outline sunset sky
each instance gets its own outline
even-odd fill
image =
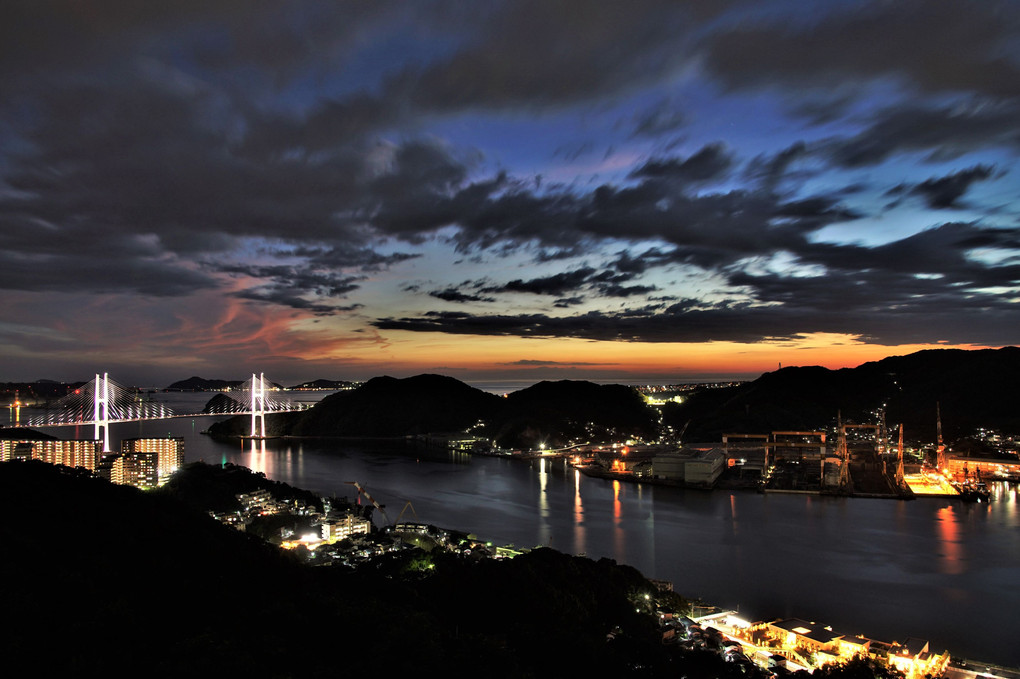
[[[930,347],[999,347],[1020,339],[1020,3],[989,0],[701,2],[662,1],[372,2],[221,0],[5,0],[0,15],[0,380],[79,380],[104,371],[122,384],[161,385],[193,375],[238,380],[255,370],[280,383],[438,372],[469,381],[563,378],[662,382],[754,376],[782,365],[846,366]]]

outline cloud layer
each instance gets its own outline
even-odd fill
[[[13,1],[0,6],[0,288],[26,303],[0,319],[0,344],[10,356],[24,355],[85,297],[108,316],[109,333],[126,322],[116,308],[147,309],[168,351],[201,352],[183,336],[210,314],[226,323],[242,308],[274,333],[277,359],[307,360],[309,352],[384,343],[393,331],[464,336],[554,337],[634,342],[789,341],[814,333],[837,333],[876,343],[1010,343],[1020,297],[1017,155],[1020,151],[1020,11],[1010,2],[874,2],[804,8],[769,2],[509,2],[473,7],[450,3],[186,2],[160,6],[126,0],[99,4]],[[252,347],[269,335],[251,330]]]

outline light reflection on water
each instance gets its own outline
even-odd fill
[[[358,481],[381,503],[395,509],[411,502],[419,519],[445,527],[469,531],[499,544],[548,545],[568,553],[585,553],[592,558],[609,557],[636,567],[648,576],[670,580],[681,593],[740,610],[747,617],[758,619],[795,616],[826,622],[835,627],[889,641],[914,637],[928,638],[938,650],[1020,665],[1020,648],[1006,640],[1020,605],[1020,506],[1015,485],[991,484],[994,502],[974,504],[942,499],[920,499],[912,502],[694,490],[630,484],[586,477],[560,461],[540,460],[529,463],[406,447],[402,444],[360,444],[310,440],[279,440],[218,443],[192,431],[205,429],[214,418],[111,425],[112,441],[132,436],[186,436],[186,459],[242,464],[270,477],[324,494],[352,495],[350,481]],[[91,438],[91,427],[80,427],[82,438]],[[63,438],[75,427],[52,430]]]
[[[938,510],[936,520],[940,542],[941,557],[940,562],[940,571],[952,575],[961,575],[966,569],[961,542],[959,540],[959,527],[953,506],[946,505]]]

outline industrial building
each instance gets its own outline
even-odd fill
[[[719,448],[700,449],[682,448],[678,451],[656,455],[652,459],[652,473],[655,478],[682,482],[688,485],[707,487],[712,487],[722,474],[726,465],[726,451]]]

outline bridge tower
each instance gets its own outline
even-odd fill
[[[252,422],[251,431],[251,438],[266,438],[265,417],[265,402],[266,398],[265,389],[264,373],[261,373],[257,381],[254,372],[252,376],[251,399]]]
[[[110,401],[108,373],[104,373],[102,379],[96,373],[94,384],[94,438],[99,441],[101,427],[103,431],[103,453],[110,453],[109,434],[110,413],[109,411]]]

